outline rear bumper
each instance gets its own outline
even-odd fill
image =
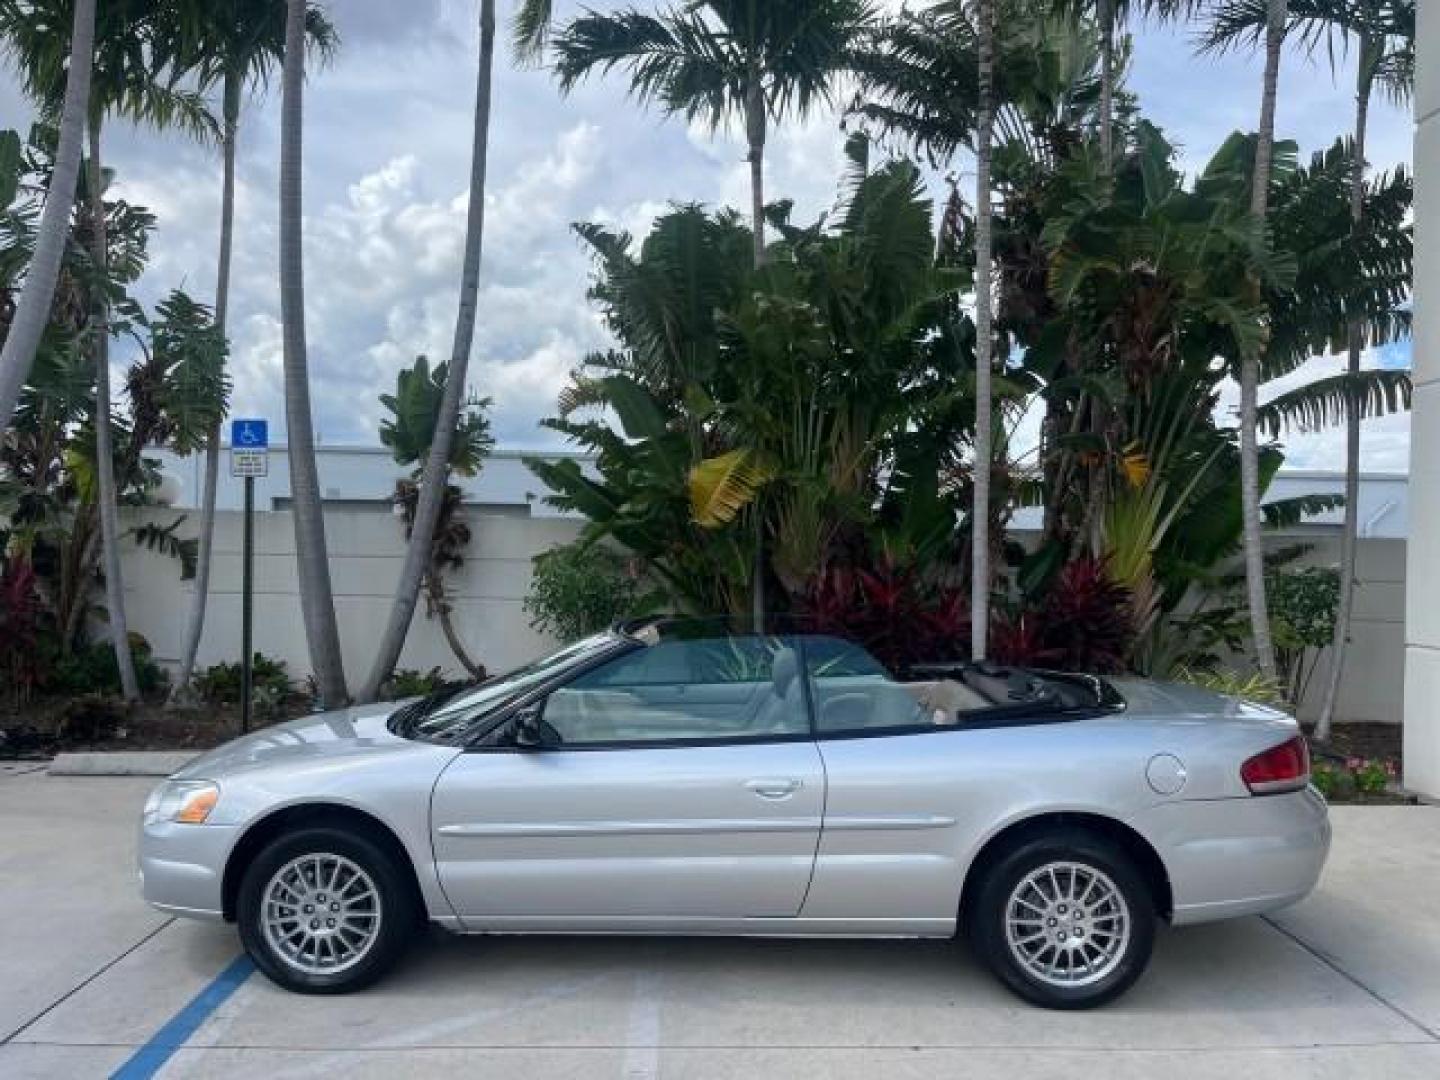
[[[1128,822],[1151,842],[1166,867],[1171,883],[1174,925],[1185,925],[1271,911],[1300,901],[1314,888],[1329,852],[1331,833],[1325,801],[1313,788],[1287,794],[1203,801],[1176,802],[1150,808]]]
[[[223,920],[223,878],[226,862],[240,831],[238,827],[219,825],[189,825],[167,822],[141,826],[139,845],[139,872],[144,899],[159,910],[178,916],[211,920]]]

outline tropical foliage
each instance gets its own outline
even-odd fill
[[[534,627],[561,640],[573,640],[601,631],[619,619],[643,615],[656,598],[645,587],[635,560],[627,557],[605,544],[569,544],[553,548],[534,558],[532,581],[524,605]]]
[[[835,214],[800,228],[782,203],[768,214],[777,234],[759,271],[746,264],[750,232],[735,213],[683,205],[662,216],[642,243],[594,224],[576,227],[597,258],[592,293],[619,347],[587,358],[548,424],[598,456],[593,474],[574,461],[531,462],[561,504],[589,519],[584,542],[619,542],[687,609],[743,613],[759,574],[775,611],[801,610],[833,620],[848,607],[904,610],[919,628],[953,606],[979,590],[995,614],[990,656],[1072,666],[1157,673],[1228,664],[1247,638],[1232,632],[1186,647],[1242,535],[1241,440],[1219,409],[1224,386],[1253,360],[1266,381],[1290,377],[1309,357],[1343,348],[1357,320],[1371,344],[1408,334],[1410,177],[1399,169],[1366,183],[1362,223],[1352,223],[1348,200],[1355,155],[1343,140],[1302,165],[1291,143],[1275,144],[1263,243],[1250,208],[1257,139],[1235,132],[1193,177],[1180,172],[1174,148],[1122,87],[1117,94],[1109,159],[1095,145],[1100,49],[1092,23],[1050,16],[1000,26],[994,178],[996,440],[988,471],[995,571],[976,585],[968,563],[976,433],[975,210],[954,191],[934,226],[920,170],[857,133]],[[972,72],[979,40],[971,7],[941,4],[889,23],[864,63],[854,118],[884,144],[939,164],[973,142],[980,108]],[[1404,371],[1367,369],[1269,393],[1258,414],[1272,440],[1259,449],[1262,490],[1284,460],[1277,435],[1409,407],[1410,381]],[[1341,503],[1333,496],[1266,503],[1265,523],[1285,527]],[[1041,516],[1041,543],[1025,552],[1006,538],[1005,523],[1023,507]],[[1015,434],[1028,414],[1041,413],[1039,446],[1018,448]],[[877,646],[911,662],[929,658],[935,642]],[[946,623],[950,659],[969,648],[969,632]],[[1048,628],[1060,619],[1088,628],[1062,641]]]
[[[92,636],[104,628],[109,613],[100,601],[99,501],[95,428],[100,416],[89,344],[96,333],[94,295],[103,291],[112,312],[107,326],[131,358],[124,377],[124,408],[105,417],[114,434],[111,462],[120,501],[131,506],[151,501],[160,477],[146,449],[162,445],[184,455],[200,448],[228,405],[229,382],[224,370],[226,347],[208,308],[178,290],[147,311],[130,295],[145,267],[155,219],[145,208],[117,199],[105,199],[107,259],[101,272],[89,253],[90,200],[82,185],[74,212],[73,236],[60,269],[52,316],[0,450],[0,545],[3,555],[8,624],[15,621],[15,641],[27,643],[16,659],[30,671],[14,676],[21,694],[55,689],[74,656],[88,655]],[[52,160],[55,132],[38,125],[20,151],[15,201],[0,214],[0,295],[12,294],[27,260],[37,202]],[[127,540],[175,558],[182,576],[194,572],[194,540],[182,534],[184,518],[130,528]],[[136,679],[142,692],[157,685],[145,662],[138,662]]]

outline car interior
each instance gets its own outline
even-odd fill
[[[563,744],[669,741],[785,734],[803,735],[809,733],[800,652],[781,638],[729,637],[704,640],[666,640],[628,654],[579,677],[548,695],[542,717]],[[934,672],[934,677],[898,680],[863,649],[838,639],[806,638],[805,659],[818,732],[827,733],[963,725],[969,715],[1033,703],[1088,704],[1083,691],[1054,684],[1027,673],[962,664]]]

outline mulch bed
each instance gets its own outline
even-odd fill
[[[170,709],[161,702],[144,702],[128,707],[104,697],[33,702],[22,712],[0,712],[0,759],[43,760],[62,752],[135,750],[204,751],[225,743],[240,734],[239,706],[206,704]],[[253,730],[306,713],[303,699],[287,702],[283,716],[252,719]]]
[[[1403,727],[1399,724],[1357,722],[1333,725],[1331,739],[1325,743],[1315,742],[1311,726],[1306,726],[1305,730],[1310,742],[1312,759],[1339,767],[1355,759],[1395,763],[1397,772],[1403,763]],[[1417,797],[1397,791],[1368,793],[1358,792],[1329,795],[1329,801],[1336,804],[1359,805],[1416,805]]]
[[[1327,744],[1319,744],[1312,741],[1312,752],[1317,756],[1341,759],[1356,758],[1402,761],[1403,727],[1399,724],[1365,722],[1337,724],[1332,728],[1332,737]],[[1312,733],[1307,726],[1307,735]]]

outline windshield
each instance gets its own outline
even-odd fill
[[[624,640],[608,632],[584,639],[514,670],[457,692],[445,692],[413,703],[399,710],[390,718],[389,727],[394,733],[405,737],[444,742],[455,741],[474,720],[560,675],[613,649]]]

